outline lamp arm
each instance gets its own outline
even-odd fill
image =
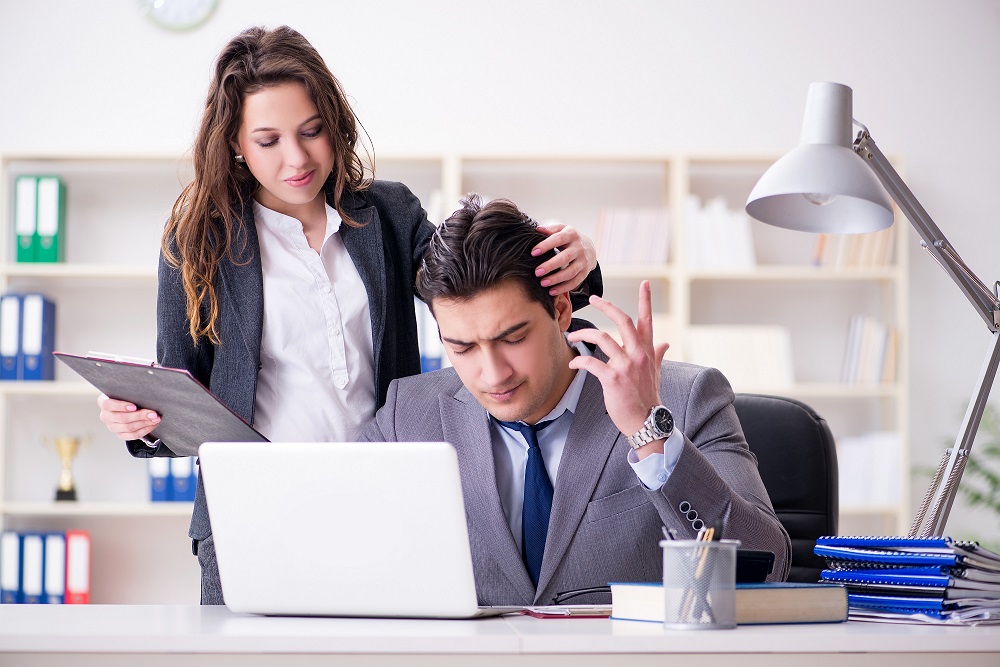
[[[958,489],[1000,362],[1000,300],[968,267],[875,144],[866,128],[862,129],[853,145],[855,151],[874,172],[897,205],[920,235],[923,246],[956,283],[989,327],[993,337],[954,446],[945,452],[945,457],[924,497],[909,532],[910,536],[942,536]]]
[[[1000,299],[968,267],[876,145],[867,130],[863,128],[852,146],[854,150],[874,172],[891,197],[921,237],[923,246],[956,283],[986,323],[992,333],[1000,330]]]

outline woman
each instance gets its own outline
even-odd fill
[[[296,31],[283,26],[274,30],[250,28],[233,39],[218,57],[194,151],[195,177],[178,198],[163,234],[157,305],[157,357],[163,366],[187,369],[228,406],[271,440],[343,441],[353,439],[382,403],[390,380],[420,372],[413,298],[414,275],[433,229],[415,196],[402,184],[368,180],[356,152],[357,121],[338,82],[314,48]],[[559,246],[563,250],[540,267],[541,281],[555,294],[577,288],[590,274],[586,292],[602,291],[593,246],[571,228],[561,226],[534,250],[537,254]],[[146,437],[160,420],[154,412],[101,395],[101,418],[136,457],[197,455]],[[199,479],[190,532],[202,570],[202,604],[223,604],[207,508]]]

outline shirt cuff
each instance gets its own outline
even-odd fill
[[[627,456],[628,462],[639,479],[646,488],[653,490],[658,490],[666,483],[675,468],[684,444],[684,436],[678,429],[674,429],[672,433],[664,443],[664,452],[652,454],[640,460],[635,451],[630,449]]]

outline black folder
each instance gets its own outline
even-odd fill
[[[152,364],[54,352],[56,357],[109,397],[134,403],[138,408],[154,410],[161,416],[161,422],[148,438],[158,438],[174,453],[185,455],[193,454],[202,443],[212,441],[267,441],[267,439],[231,410],[186,370],[164,367]]]

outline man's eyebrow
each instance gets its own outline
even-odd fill
[[[493,342],[500,340],[526,327],[529,323],[528,321],[524,321],[507,328],[489,340]],[[471,346],[473,343],[450,338],[442,336],[442,340],[456,346],[464,347]]]

